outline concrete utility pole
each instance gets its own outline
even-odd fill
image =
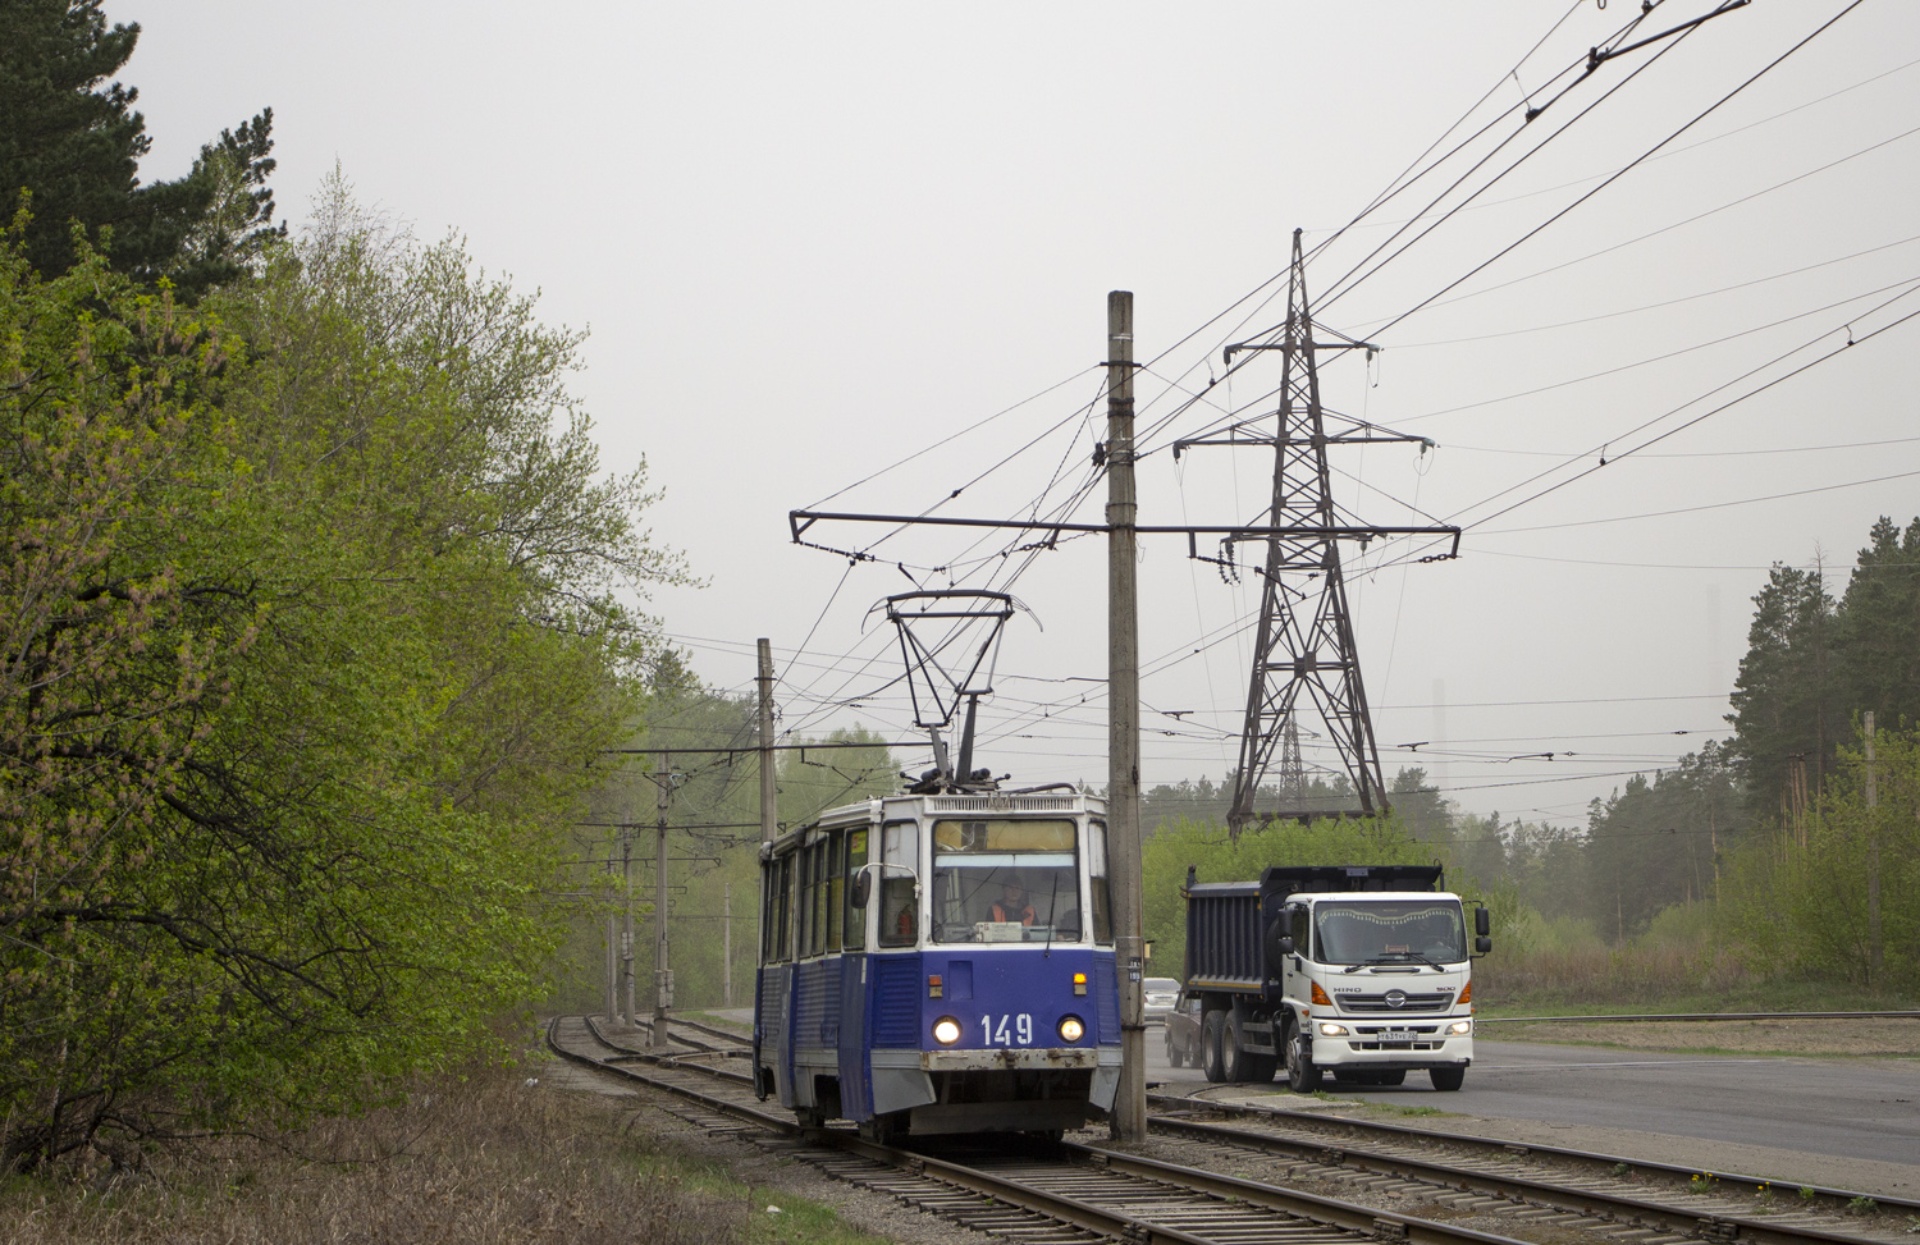
[[[757,640],[760,747],[760,794],[762,842],[771,843],[777,835],[777,795],[773,748],[774,742],[772,703],[773,665],[769,638],[761,638]]]
[[[618,1021],[618,996],[619,950],[615,915],[610,908],[607,917],[605,961],[605,1002],[604,1013],[609,1025]],[[607,871],[611,876],[613,869],[611,850],[607,862]],[[623,829],[617,832],[623,836],[627,832]]]
[[[723,992],[724,1006],[730,1009],[733,1005],[733,996],[731,966],[731,882],[727,881],[723,883]]]
[[[1868,912],[1869,966],[1868,978],[1870,986],[1878,987],[1882,982],[1883,950],[1881,902],[1880,849],[1877,819],[1877,780],[1875,770],[1875,716],[1872,710],[1863,713],[1865,777],[1865,796],[1868,813],[1868,869],[1867,890]]]
[[[621,951],[624,1004],[623,1020],[630,1027],[637,1016],[635,989],[635,939],[633,923],[633,888],[631,874],[633,833],[631,827],[623,827],[620,832],[622,852],[622,866],[625,912]]]
[[[671,1004],[672,974],[669,968],[667,819],[673,777],[668,767],[669,757],[658,755],[659,770],[654,777],[656,786],[657,830],[655,925],[656,934],[655,965],[655,988],[651,1045],[657,1049],[668,1046],[667,1011]]]
[[[1109,415],[1106,455],[1109,495],[1106,516],[1109,539],[1109,778],[1107,798],[1109,870],[1116,941],[1116,957],[1122,1033],[1122,1071],[1111,1117],[1111,1136],[1117,1142],[1139,1142],[1147,1136],[1144,1074],[1143,951],[1140,812],[1136,498],[1134,474],[1133,323],[1131,291],[1112,291],[1108,298],[1108,369]]]

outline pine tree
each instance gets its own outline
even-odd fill
[[[1824,588],[1823,574],[1775,564],[1765,587],[1753,598],[1757,609],[1749,631],[1749,650],[1741,663],[1728,720],[1736,729],[1729,748],[1742,766],[1756,812],[1779,811],[1791,818],[1803,812],[1823,788],[1837,742],[1848,735],[1849,707],[1839,685],[1835,648],[1837,627],[1834,602]]]
[[[1920,518],[1910,524],[1903,535],[1889,517],[1882,516],[1870,531],[1870,544],[1861,550],[1838,612],[1841,678],[1852,712],[1874,711],[1881,726],[1894,729],[1920,722]]]
[[[114,267],[150,284],[165,275],[189,296],[238,274],[249,249],[278,232],[267,225],[274,205],[264,182],[273,169],[270,109],[203,148],[193,170],[184,178],[141,185],[137,167],[151,146],[143,115],[134,109],[139,90],[111,80],[133,54],[140,32],[139,24],[108,24],[99,0],[8,0],[0,6],[0,210],[10,216],[24,197],[32,219],[26,235],[26,259],[45,278],[57,277],[76,262],[71,230],[76,222],[93,235],[110,230],[106,249]]]

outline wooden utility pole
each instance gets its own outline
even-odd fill
[[[1872,710],[1863,713],[1865,777],[1865,796],[1868,820],[1868,870],[1867,887],[1869,956],[1868,977],[1869,985],[1876,988],[1882,983],[1883,951],[1880,864],[1880,848],[1877,815],[1877,784],[1875,760],[1875,716]]]
[[[672,976],[669,965],[667,821],[672,779],[667,756],[660,754],[654,779],[656,786],[657,832],[655,922],[656,941],[655,956],[655,985],[651,1043],[657,1050],[668,1045],[667,1010],[671,1004]]]
[[[762,841],[769,844],[777,836],[777,794],[773,747],[774,743],[772,701],[773,665],[769,638],[761,638],[757,640],[758,656],[758,700],[760,743],[760,802]]]
[[[1109,867],[1116,941],[1116,959],[1121,1021],[1121,1077],[1111,1116],[1111,1136],[1117,1142],[1137,1142],[1146,1139],[1144,1060],[1142,882],[1141,873],[1136,501],[1134,471],[1133,322],[1131,291],[1112,291],[1108,299],[1108,435],[1105,447],[1109,494],[1106,516],[1109,539],[1109,777],[1107,799]]]

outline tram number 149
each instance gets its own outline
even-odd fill
[[[987,1044],[1006,1046],[1014,1045],[1027,1046],[1033,1043],[1033,1023],[1031,1014],[1003,1014],[996,1018],[990,1014],[982,1014],[982,1030]]]

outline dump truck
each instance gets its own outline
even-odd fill
[[[1183,893],[1187,907],[1185,982],[1180,1007],[1169,1021],[1168,1048],[1196,1059],[1211,1082],[1265,1082],[1281,1067],[1292,1090],[1312,1093],[1329,1074],[1340,1083],[1363,1086],[1399,1086],[1410,1071],[1426,1071],[1435,1090],[1459,1090],[1473,1055],[1471,960],[1491,950],[1489,913],[1476,904],[1471,950],[1462,900],[1446,890],[1440,865],[1267,866],[1257,881],[1199,883],[1191,866]]]

